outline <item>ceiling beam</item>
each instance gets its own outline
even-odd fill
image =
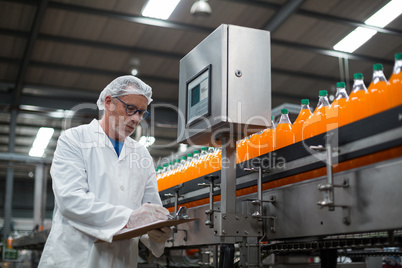
[[[34,21],[33,21],[29,37],[25,49],[21,64],[18,73],[15,87],[13,96],[12,105],[14,107],[18,107],[26,75],[33,50],[40,28],[42,24],[45,12],[49,1],[47,0],[41,0],[37,9],[35,15]]]
[[[333,16],[328,14],[324,14],[316,12],[308,11],[310,10],[299,9],[297,12],[298,15],[300,15],[317,19],[346,25],[353,27],[360,27],[375,30],[380,33],[392,35],[402,37],[402,31],[394,29],[377,27],[368,25],[362,22],[350,19]]]
[[[361,27],[375,30],[380,33],[394,35],[402,37],[402,31],[394,29],[377,27],[368,25],[363,22],[358,21],[354,20],[322,13],[316,12],[301,8],[297,10],[294,14],[296,14],[321,20],[326,21],[342,24],[348,25],[354,27]],[[240,3],[246,5],[250,5],[257,6],[261,8],[265,8],[279,10],[282,8],[282,5],[266,2],[259,0],[219,0],[222,1],[233,2]]]
[[[160,56],[175,59],[179,59],[184,58],[185,54],[165,52],[161,51],[141,48],[116,45],[102,42],[97,42],[75,38],[63,37],[46,34],[38,34],[39,39],[45,38],[43,39],[54,42],[67,43],[97,48],[115,50],[122,50],[132,52],[147,53],[145,54]],[[353,53],[342,52],[310,45],[273,39],[271,37],[271,44],[274,45],[300,50],[308,51],[317,54],[328,56],[346,58],[353,60],[367,61],[371,63],[379,62],[393,66],[394,62],[391,60],[380,58],[366,56]],[[0,28],[0,34],[18,36],[22,37],[28,33],[26,32],[11,30]],[[0,61],[6,62],[20,64],[20,60],[4,57],[0,57]]]
[[[109,10],[86,7],[81,5],[67,4],[59,2],[49,2],[49,8],[59,9],[88,14],[107,17],[113,19],[121,20],[141,24],[172,29],[188,31],[206,32],[210,32],[210,28],[205,27],[186,24],[182,23],[178,23],[170,21],[151,18],[141,16],[137,16],[132,14],[127,13],[123,13]]]
[[[295,12],[304,1],[305,0],[289,0],[286,4],[282,6],[268,22],[263,28],[263,29],[271,32],[271,33],[278,29],[283,23],[285,21],[289,18],[289,16]]]

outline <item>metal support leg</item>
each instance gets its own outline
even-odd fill
[[[14,174],[14,170],[13,163],[9,161],[9,165],[7,169],[6,186],[5,193],[4,216],[3,240],[6,241],[8,236],[10,232],[10,227],[12,216],[12,202],[13,194]],[[9,142],[8,147],[9,153],[14,153],[15,149],[15,137],[16,127],[17,113],[16,109],[11,111],[10,127]]]
[[[223,214],[228,213],[236,213],[236,147],[234,142],[226,137],[222,137],[222,146],[221,175],[221,211]]]
[[[234,245],[232,244],[221,244],[220,249],[219,264],[219,268],[229,268],[234,267],[234,251],[235,253]]]
[[[320,251],[321,267],[324,268],[336,268],[337,266],[337,250],[335,249],[329,249],[327,250],[322,250]]]
[[[41,212],[42,214],[42,197],[43,191],[42,193],[43,188],[44,178],[44,165],[42,164],[38,164],[36,165],[35,174],[34,195],[34,225],[38,230],[42,229],[39,227],[43,226],[42,217]]]

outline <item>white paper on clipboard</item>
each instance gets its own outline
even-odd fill
[[[125,228],[117,232],[113,237],[113,241],[123,240],[132,238],[140,236],[147,233],[147,232],[155,229],[159,229],[166,226],[169,227],[189,222],[194,221],[199,219],[197,218],[194,218],[190,219],[184,219],[162,220],[158,221],[145,225],[140,226],[135,228]],[[97,239],[94,243],[98,243],[105,242],[105,241]]]

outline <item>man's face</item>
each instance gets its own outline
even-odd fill
[[[121,101],[115,98],[112,98],[112,102],[109,108],[109,122],[111,130],[113,130],[115,134],[115,138],[118,140],[122,140],[133,133],[136,127],[141,121],[141,117],[138,112],[133,115],[129,116],[126,111],[126,105],[121,102],[122,101],[127,104],[134,106],[139,110],[146,110],[147,108],[148,102],[147,98],[141,95],[132,95],[127,95],[118,97]]]

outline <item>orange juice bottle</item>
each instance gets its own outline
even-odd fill
[[[171,173],[170,180],[176,182],[178,178],[178,170],[180,165],[180,161],[179,159],[175,159],[173,164]]]
[[[274,118],[275,117],[271,116],[271,127],[265,129],[261,135],[260,142],[260,155],[266,154],[273,151],[275,148],[275,140],[276,142],[275,135],[275,129]]]
[[[190,180],[194,179],[199,177],[198,166],[199,162],[200,154],[198,150],[195,150],[193,153],[193,158],[189,168],[191,176]]]
[[[327,95],[328,95],[326,90],[323,90],[319,91],[319,100],[316,108],[313,113],[305,122],[303,126],[303,135],[302,139],[306,139],[325,132],[327,131],[327,122],[326,117],[328,110],[330,106],[329,101]]]
[[[185,163],[184,164],[181,169],[180,176],[181,174],[179,182],[176,184],[178,184],[191,180],[192,178],[191,179],[192,174],[190,174],[190,172],[189,168],[191,164],[193,156],[193,154],[192,153],[188,153],[186,159]]]
[[[185,181],[185,176],[186,176],[185,172],[185,168],[186,166],[187,160],[186,156],[182,156],[181,158],[180,156],[180,163],[175,176],[175,180],[177,181],[177,184],[179,184]]]
[[[360,73],[356,73],[354,76],[354,83],[353,88],[348,100],[347,99],[345,111],[347,114],[346,123],[354,122],[363,118],[367,117],[368,112],[367,101],[368,92],[363,80],[363,75]]]
[[[304,123],[311,115],[312,114],[309,106],[309,100],[307,99],[302,99],[301,102],[301,108],[300,112],[298,116],[293,124],[293,129],[295,137],[295,142],[301,141],[303,136],[303,132],[302,134],[303,129],[303,125]]]
[[[368,114],[369,116],[383,111],[388,109],[389,105],[388,104],[388,99],[392,96],[389,96],[388,86],[389,84],[385,77],[382,64],[373,64],[373,76],[372,81],[368,88],[369,93],[367,96]]]
[[[236,163],[244,162],[245,161],[249,159],[249,146],[250,140],[249,142],[249,137],[245,137],[245,138],[237,142],[236,147],[236,152],[237,156],[236,159]]]
[[[156,178],[158,186],[158,189],[161,190],[163,186],[162,184],[161,177],[161,173],[162,167],[160,166],[159,165],[155,171],[156,171]]]
[[[249,159],[251,159],[260,155],[260,141],[262,134],[263,130],[259,132],[252,135],[251,136],[249,140]]]
[[[276,144],[277,148],[281,148],[294,143],[295,141],[294,135],[291,122],[288,115],[288,109],[282,109],[281,112],[281,117],[279,122],[276,128]]]
[[[198,174],[198,177],[202,176],[206,174],[206,169],[204,169],[204,162],[206,161],[207,153],[207,147],[201,147],[201,151],[199,159],[196,165],[196,169]]]
[[[213,166],[212,157],[213,157],[215,152],[215,148],[213,147],[209,147],[207,153],[206,158],[203,165],[204,166],[205,174],[209,174],[213,172]]]
[[[395,107],[399,105],[402,105],[402,53],[397,53],[395,56],[395,63],[393,71],[393,73],[390,78],[389,83],[390,81],[389,92],[389,106],[390,108]]]
[[[211,157],[209,163],[211,173],[217,171],[221,169],[221,154],[222,156],[221,149],[219,148],[215,148],[214,152]]]
[[[346,102],[349,98],[347,92],[346,93],[345,83],[343,82],[338,82],[336,85],[336,92],[335,99],[328,110],[327,117],[327,129],[329,130],[342,126],[346,124],[346,118],[347,114],[345,112]]]

